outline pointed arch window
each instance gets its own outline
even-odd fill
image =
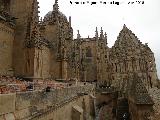
[[[86,57],[92,57],[92,51],[90,47],[87,47],[86,50]]]

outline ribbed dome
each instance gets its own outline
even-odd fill
[[[67,17],[61,12],[59,11],[58,0],[55,0],[55,4],[53,6],[53,11],[49,11],[44,17],[44,20],[42,21],[47,22],[54,22],[57,20],[56,17],[57,19],[58,17],[58,21],[62,21],[68,23]]]
[[[54,20],[55,18],[55,13],[57,13],[53,10],[54,11],[49,11],[44,17],[44,21]],[[61,12],[58,10],[58,17],[67,21],[67,17]]]
[[[51,16],[52,12],[53,11],[49,11],[44,17],[45,18],[47,18]]]

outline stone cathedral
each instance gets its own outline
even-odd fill
[[[146,42],[144,45],[133,32],[125,25],[122,28],[112,48],[108,47],[107,33],[101,28],[95,28],[95,37],[82,38],[78,29],[77,34],[77,38],[73,39],[73,31],[71,17],[67,18],[59,9],[58,0],[56,0],[53,6],[53,10],[48,12],[43,19],[38,16],[39,13],[38,8],[39,8],[37,0],[0,0],[0,119],[7,120],[13,118],[18,120],[22,119],[39,120],[95,120],[90,118],[100,118],[96,120],[104,120],[111,118],[111,120],[125,120],[121,117],[131,116],[132,120],[160,120],[160,101],[159,97],[160,91],[160,85],[157,73],[154,54]],[[109,118],[103,118],[104,116]],[[149,117],[154,119],[148,119]]]
[[[38,12],[39,14],[38,7],[39,8],[37,0],[0,0],[0,56],[1,54],[0,63],[0,74],[3,75],[16,76],[20,76],[24,78],[37,79],[53,79],[74,80],[90,82],[97,81],[101,83],[106,83],[107,85],[111,85],[119,87],[124,87],[119,83],[126,83],[128,79],[135,74],[140,77],[145,86],[149,88],[158,85],[158,80],[155,61],[154,55],[146,42],[146,44],[142,44],[135,34],[129,29],[124,25],[117,38],[114,45],[110,48],[107,45],[107,33],[101,28],[99,32],[97,27],[95,31],[95,36],[92,38],[81,38],[80,32],[78,30],[77,38],[73,40],[73,31],[71,23],[71,17],[67,18],[63,13],[59,11],[58,0],[56,0],[53,6],[53,10],[49,12],[45,15],[44,19],[39,19]]]

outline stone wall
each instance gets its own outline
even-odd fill
[[[49,72],[50,68],[50,60],[51,62],[50,57],[50,52],[48,48],[46,47],[44,47],[42,51],[42,61],[43,65],[41,69],[42,73],[42,77],[44,78],[48,78],[50,76]]]
[[[14,41],[13,42],[13,61],[14,75],[17,76],[24,76],[26,75],[27,77],[26,72],[24,67],[25,67],[24,63],[25,65],[25,59],[26,61],[25,55],[24,42],[26,38],[27,28],[28,25],[27,24],[29,16],[29,13],[30,15],[32,9],[31,9],[33,1],[31,0],[22,0],[24,1],[18,0],[11,0],[11,5],[10,14],[16,18],[19,18],[17,19],[16,20],[15,37]]]
[[[81,49],[82,55],[84,52],[85,60],[86,58],[84,65],[84,69],[86,70],[86,80],[88,81],[92,81],[97,80],[97,74],[96,76],[97,69],[97,65],[96,67],[97,61],[96,62],[97,56],[97,52],[96,47],[97,49],[96,42],[95,40],[92,40],[88,38],[89,39],[85,39],[82,43],[81,45]],[[85,78],[81,79],[84,80],[85,79]],[[83,75],[83,70],[82,73]],[[91,56],[88,56],[89,55]]]
[[[58,30],[57,25],[48,24],[47,26],[46,24],[44,31],[40,34],[43,34],[45,38],[49,41],[54,44],[54,50],[49,50],[50,55],[49,53],[48,55],[49,59],[50,62],[47,64],[50,64],[49,71],[50,76],[54,78],[58,78],[56,79],[60,78],[60,66],[59,61],[58,63],[56,59],[57,55],[58,43],[59,41],[57,36],[57,32]]]
[[[64,104],[65,105],[59,106],[57,107],[59,108],[53,109],[51,107],[51,109],[47,111],[46,110],[44,114],[39,116],[35,118],[32,119],[34,120],[47,120],[45,119],[52,120],[83,120],[85,115],[87,119],[87,120],[91,120],[92,118],[91,114],[90,114],[92,109],[90,109],[90,105],[89,100],[91,99],[89,95],[85,95],[80,97],[75,98],[69,102]],[[83,102],[85,103],[85,108],[82,106],[84,105]],[[75,114],[76,112],[76,116]]]
[[[11,75],[13,74],[12,61],[12,55],[13,47],[14,33],[14,29],[8,25],[6,24],[8,23],[3,23],[1,20],[0,25],[0,57],[1,55],[0,60],[0,74],[3,75]]]
[[[153,110],[151,105],[137,105],[134,103],[130,101],[129,102],[129,110],[131,117],[132,120],[146,120],[153,114]]]
[[[73,41],[75,41],[74,45],[75,43],[75,61],[76,65],[75,68],[78,73],[79,71],[79,74],[75,77],[80,78],[81,81],[95,81],[93,80],[103,81],[107,80],[107,70],[106,72],[107,66],[106,62],[108,57],[107,55],[108,53],[108,48],[106,43],[106,39],[99,38],[92,37],[94,38],[82,38],[76,37],[78,38]]]
[[[5,94],[7,95],[3,94],[0,94],[0,115],[13,112],[15,111],[15,104],[16,98],[16,94]]]
[[[77,86],[68,88],[51,90],[50,92],[42,91],[33,91],[21,93],[0,95],[0,109],[1,107],[0,114],[0,120],[7,119],[5,115],[9,115],[9,117],[15,117],[13,118],[17,120],[26,119],[49,120],[49,119],[64,120],[70,120],[72,119],[72,115],[73,109],[78,108],[75,110],[79,112],[82,111],[84,112],[80,113],[80,118],[84,118],[85,117],[91,119],[88,117],[92,116],[89,114],[93,113],[93,109],[91,108],[94,108],[90,102],[93,98],[89,95],[94,93],[94,86],[92,85],[87,85],[85,86]]]

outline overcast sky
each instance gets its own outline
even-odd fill
[[[160,0],[145,0],[141,1],[139,5],[135,0],[115,0],[115,1],[120,2],[120,5],[113,4],[109,4],[109,2],[113,1],[113,0],[59,0],[59,10],[65,14],[67,18],[70,16],[72,17],[72,25],[74,32],[74,37],[76,37],[77,31],[78,30],[80,30],[80,33],[82,37],[88,37],[88,35],[92,38],[95,34],[95,29],[97,25],[99,31],[100,31],[100,27],[103,27],[103,31],[107,32],[108,38],[108,43],[110,48],[114,43],[118,35],[124,24],[135,33],[138,38],[144,43],[148,43],[149,46],[155,54],[156,61],[159,78],[160,78]],[[40,11],[40,16],[43,17],[47,12],[52,11],[54,2],[56,0],[37,0],[39,1]],[[87,3],[85,4],[77,4],[74,2],[85,2]],[[91,2],[97,2],[97,4],[91,5]],[[101,2],[99,1],[106,2],[106,4],[100,3]],[[135,2],[132,5],[131,2]],[[87,1],[88,1],[90,2],[88,4]],[[144,4],[142,4],[143,2],[144,1]]]

